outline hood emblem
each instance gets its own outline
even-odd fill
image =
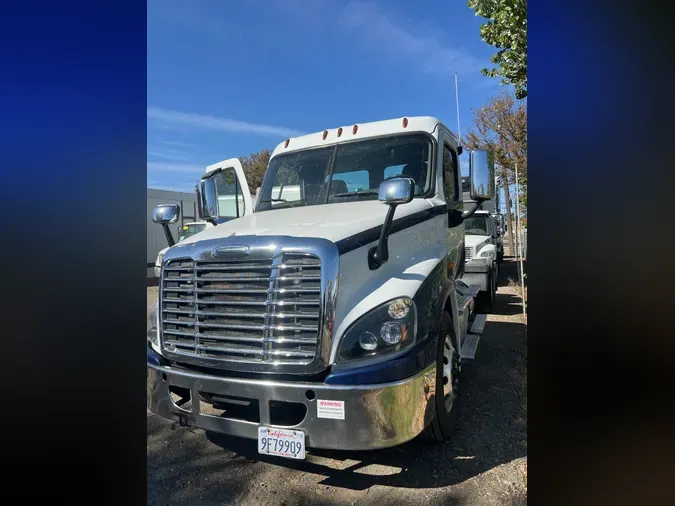
[[[214,248],[211,252],[211,257],[218,259],[232,259],[244,257],[251,253],[251,246],[224,246]]]

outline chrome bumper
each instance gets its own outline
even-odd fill
[[[282,428],[290,427],[270,424],[270,400],[305,404],[307,410],[303,420],[292,427],[306,433],[306,444],[308,448],[359,450],[381,448],[398,445],[413,438],[422,431],[434,415],[436,368],[435,363],[413,377],[393,383],[351,386],[225,378],[201,374],[148,363],[147,386],[148,409],[160,416],[186,425],[235,436],[256,439],[259,425]],[[212,406],[200,401],[199,392],[258,400],[260,423],[204,413]],[[318,418],[317,403],[318,399],[344,401],[344,419]],[[192,402],[188,411],[176,405],[169,390],[169,385],[189,390]],[[312,391],[315,397],[309,401],[307,391]]]

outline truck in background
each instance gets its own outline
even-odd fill
[[[465,271],[462,279],[468,284],[479,286],[480,290],[478,294],[477,301],[480,313],[492,313],[494,306],[498,282],[499,268],[496,224],[493,216],[487,210],[481,210],[476,212],[464,221],[465,245]]]
[[[477,313],[475,300],[481,287],[464,282],[465,224],[481,203],[494,197],[494,171],[491,153],[476,150],[470,154],[470,196],[477,205],[463,203],[458,158],[461,151],[456,135],[434,117],[410,117],[341,127],[285,140],[273,151],[254,209],[241,165],[236,159],[209,166],[199,185],[200,217],[208,221],[228,220],[168,248],[161,263],[159,300],[153,305],[147,352],[147,398],[150,411],[181,424],[256,440],[259,453],[297,459],[305,458],[307,448],[359,450],[396,446],[421,434],[437,442],[449,439],[457,418],[462,364],[474,358],[487,315]],[[177,206],[158,206],[154,219],[164,227],[178,220]],[[222,204],[225,195],[232,195],[235,207]]]
[[[505,215],[501,212],[500,196],[501,194],[500,189],[499,178],[495,178],[495,193],[494,198],[479,204],[478,210],[483,211],[487,211],[492,217],[494,221],[494,228],[496,233],[494,239],[494,243],[497,247],[497,260],[498,264],[502,264],[504,257],[504,235],[506,231]],[[463,193],[463,199],[466,206],[471,206],[477,203],[471,197],[469,193],[468,180],[468,176],[462,177]]]

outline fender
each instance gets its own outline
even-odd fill
[[[449,313],[453,326],[456,338],[458,342],[461,338],[460,324],[458,314],[455,278],[449,277],[446,281],[444,288],[443,294],[439,301],[439,308],[437,326],[440,326],[440,321],[443,311],[447,311]],[[464,262],[463,248],[462,250],[462,262]],[[460,342],[455,345],[460,346]],[[461,270],[463,273],[463,264]]]
[[[331,372],[325,379],[326,384],[358,385],[363,384],[375,384],[396,381],[412,376],[436,360],[438,347],[437,340],[441,316],[450,295],[454,289],[454,279],[448,276],[449,268],[447,255],[437,263],[419,286],[412,297],[417,308],[417,330],[418,340],[409,350],[398,356],[365,363],[364,365],[342,364],[332,364]]]

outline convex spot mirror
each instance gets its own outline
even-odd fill
[[[154,223],[163,224],[170,224],[174,223],[179,219],[180,213],[180,209],[178,205],[172,204],[166,204],[164,205],[160,205],[155,207],[152,218]]]
[[[397,178],[381,183],[378,189],[378,198],[382,203],[399,205],[410,202],[414,196],[414,181],[410,178]]]

